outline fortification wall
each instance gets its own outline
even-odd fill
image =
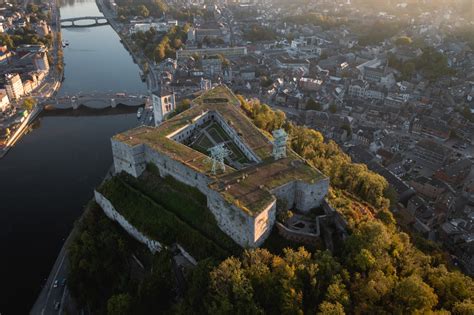
[[[275,202],[269,207],[268,211],[264,211],[256,218],[244,212],[240,209],[226,202],[218,192],[210,190],[207,196],[207,205],[208,207],[215,217],[219,228],[232,238],[238,244],[243,247],[255,247],[261,244],[266,237],[261,236],[268,236],[272,226],[267,223],[274,223],[275,211]],[[263,218],[265,222],[257,229],[260,237],[256,238],[256,228],[255,226],[257,218],[261,219]]]
[[[301,181],[296,182],[296,193],[295,200],[296,208],[302,212],[306,212],[313,208],[320,207],[324,199],[328,192],[329,186],[329,178],[324,178],[312,184]]]
[[[146,164],[144,150],[144,145],[142,144],[132,147],[122,142],[112,139],[111,142],[114,164],[115,171],[118,173],[124,171],[132,175],[132,176],[137,177],[145,170]]]
[[[254,227],[254,243],[251,247],[256,247],[262,245],[267,238],[270,234],[273,227],[276,221],[276,198],[268,207],[255,217],[254,222],[255,222]]]
[[[317,245],[320,239],[320,236],[318,232],[318,234],[306,233],[289,229],[289,228],[279,222],[276,222],[276,226],[280,235],[286,239],[296,242],[312,245]]]
[[[271,189],[271,193],[275,195],[277,199],[285,202],[287,204],[280,210],[288,210],[293,208],[295,202],[296,188],[296,182],[292,181],[281,186],[277,187],[272,190]],[[283,205],[277,205],[280,207]]]
[[[187,125],[183,128],[174,133],[168,136],[170,139],[181,143],[186,141],[188,140],[190,136],[192,136],[196,129],[200,127],[210,120],[214,119],[213,118],[213,116],[210,112],[205,112],[193,120],[193,123]]]
[[[212,180],[208,177],[165,155],[163,155],[144,145],[139,145],[131,147],[121,142],[112,140],[112,146],[115,168],[117,172],[124,171],[137,178],[144,170],[148,162],[153,163],[159,170],[161,176],[164,177],[168,175],[185,184],[194,187],[198,189],[207,196],[207,205],[215,217],[218,225],[220,229],[230,236],[235,242],[244,247],[256,247],[263,243],[270,233],[275,222],[276,212],[276,199],[264,210],[255,217],[253,217],[235,206],[227,203],[219,193],[210,189],[208,186]],[[292,182],[275,189],[274,192],[277,197],[287,200],[287,208],[292,207],[297,200],[298,183]],[[306,190],[310,189],[317,190],[318,194],[322,194],[325,189],[320,188],[318,183],[316,188],[312,186],[302,188]],[[302,206],[310,203],[309,198],[300,198]],[[302,211],[307,210],[304,207]]]
[[[301,181],[293,181],[275,188],[271,191],[278,199],[287,202],[283,210],[295,208],[300,211],[306,212],[313,208],[319,207],[323,201],[328,192],[329,186],[329,180],[326,178],[312,184]]]
[[[181,182],[190,186],[195,187],[200,190],[203,194],[207,195],[209,191],[208,186],[211,180],[206,176],[190,168],[179,162],[157,152],[145,146],[145,151],[146,161],[152,163],[157,166],[159,170],[162,177],[169,175]]]
[[[256,218],[252,217],[233,205],[228,204],[218,192],[211,190],[208,186],[211,181],[208,177],[166,156],[146,147],[145,152],[146,160],[152,163],[158,167],[161,176],[170,176],[183,183],[198,188],[207,198],[207,205],[214,216],[220,229],[228,235],[238,244],[244,247],[255,247],[262,243],[269,234],[275,220],[276,202],[272,203],[269,208],[265,210]],[[256,227],[257,220],[259,220],[260,226]]]
[[[163,246],[157,241],[150,239],[139,231],[124,218],[114,207],[109,200],[104,197],[103,195],[96,191],[94,191],[95,201],[100,205],[104,212],[111,220],[115,221],[130,235],[140,242],[146,245],[152,253],[160,251]]]

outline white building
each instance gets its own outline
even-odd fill
[[[6,74],[5,77],[5,87],[7,95],[10,100],[16,100],[23,96],[25,94],[22,81],[19,75],[20,74],[14,73],[16,74]]]
[[[36,69],[40,71],[44,71],[48,72],[49,70],[49,64],[46,52],[39,52],[33,58]]]
[[[137,23],[133,25],[130,29],[130,33],[135,33],[139,31],[144,32],[148,31],[152,28],[153,28],[158,32],[167,32],[170,28],[172,26],[167,23],[162,22],[160,23]]]
[[[1,112],[5,111],[10,104],[10,100],[9,99],[5,89],[0,89],[0,112]]]

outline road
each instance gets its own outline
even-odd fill
[[[61,313],[64,300],[67,296],[67,285],[63,285],[63,281],[67,278],[68,269],[67,252],[67,247],[75,231],[73,230],[63,246],[58,256],[51,272],[41,292],[29,314],[39,314],[37,315]],[[60,303],[60,308],[56,311],[56,303]],[[55,280],[59,281],[57,287],[54,287]]]

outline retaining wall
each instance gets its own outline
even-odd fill
[[[158,252],[162,249],[162,245],[157,241],[150,239],[139,231],[124,218],[114,207],[108,199],[98,192],[94,191],[95,200],[101,207],[106,215],[112,220],[117,222],[127,233],[140,242],[146,245],[152,253]]]

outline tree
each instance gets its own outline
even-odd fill
[[[127,293],[128,294],[118,294],[114,295],[108,300],[107,305],[107,314],[112,315],[127,315],[131,314],[131,306],[132,300],[131,296]]]
[[[393,296],[396,303],[394,308],[396,313],[413,313],[417,312],[422,313],[429,311],[438,303],[438,298],[433,289],[429,286],[417,275],[412,275],[400,281],[396,287]]]
[[[257,25],[252,25],[248,30],[244,31],[243,38],[249,41],[256,41],[271,40],[275,38],[276,38],[276,34],[271,29]]]
[[[258,309],[253,300],[253,289],[250,281],[245,275],[242,263],[236,258],[232,257],[227,259],[211,272],[210,277],[210,289],[212,293],[210,302],[209,313],[255,313]]]
[[[138,14],[142,16],[143,17],[147,17],[151,14],[150,13],[148,9],[145,5],[140,5],[137,9]]]
[[[412,39],[410,37],[406,36],[401,36],[396,39],[395,44],[398,46],[406,46],[411,44],[412,43]]]
[[[336,302],[337,303],[332,303],[324,301],[320,304],[319,309],[319,313],[317,314],[326,315],[342,315],[346,314],[343,307],[340,303]]]
[[[174,295],[172,290],[175,286],[175,276],[172,270],[172,264],[173,254],[169,251],[165,249],[158,254],[153,256],[152,271],[150,275],[143,280],[139,287],[138,294],[139,305],[138,308],[143,312],[139,312],[144,314],[146,313],[155,314],[163,312],[171,307]]]
[[[453,312],[454,314],[465,315],[469,315],[474,314],[474,303],[471,299],[467,299],[461,302],[457,302],[454,306],[453,308]]]
[[[356,255],[355,260],[355,266],[356,266],[362,271],[366,271],[370,268],[375,265],[376,261],[375,257],[374,257],[370,251],[366,249],[362,249],[360,253]]]
[[[335,113],[336,113],[338,108],[336,104],[334,103],[332,103],[329,107],[329,111],[334,114]]]
[[[345,284],[342,281],[341,277],[337,276],[334,282],[328,286],[326,293],[326,298],[325,300],[332,303],[339,304],[343,305],[345,307],[349,307],[350,305],[350,296]]]
[[[409,61],[402,64],[404,65],[401,67],[402,79],[409,80],[413,75],[416,69],[416,67],[414,63]]]
[[[285,223],[290,219],[292,218],[294,214],[293,213],[291,210],[287,210],[285,211],[281,211],[278,215],[278,220],[283,223]]]
[[[398,194],[394,187],[392,186],[387,186],[383,193],[384,197],[388,199],[390,202],[390,207],[392,208],[396,206],[398,201]]]
[[[0,44],[2,45],[6,45],[9,50],[11,50],[15,48],[15,45],[11,37],[11,36],[6,33],[2,33],[4,34],[0,34]]]
[[[415,60],[415,65],[416,69],[422,71],[426,78],[431,80],[435,80],[444,75],[452,74],[453,70],[448,67],[448,61],[447,56],[432,47],[428,47],[423,50],[422,55]]]
[[[430,269],[428,275],[428,281],[438,294],[439,295],[440,303],[445,309],[451,309],[455,304],[463,302],[464,300],[471,299],[474,295],[474,285],[471,279],[457,271],[455,272],[449,272],[444,265],[443,265]]]
[[[157,62],[164,60],[166,57],[166,45],[162,43],[158,44],[160,45],[157,45],[154,51],[154,57],[155,61],[159,61]]]
[[[39,11],[39,7],[37,5],[30,3],[27,6],[27,12],[30,13],[37,13]]]
[[[29,111],[31,111],[36,104],[36,100],[30,97],[25,99],[24,98],[22,105],[23,108]]]

